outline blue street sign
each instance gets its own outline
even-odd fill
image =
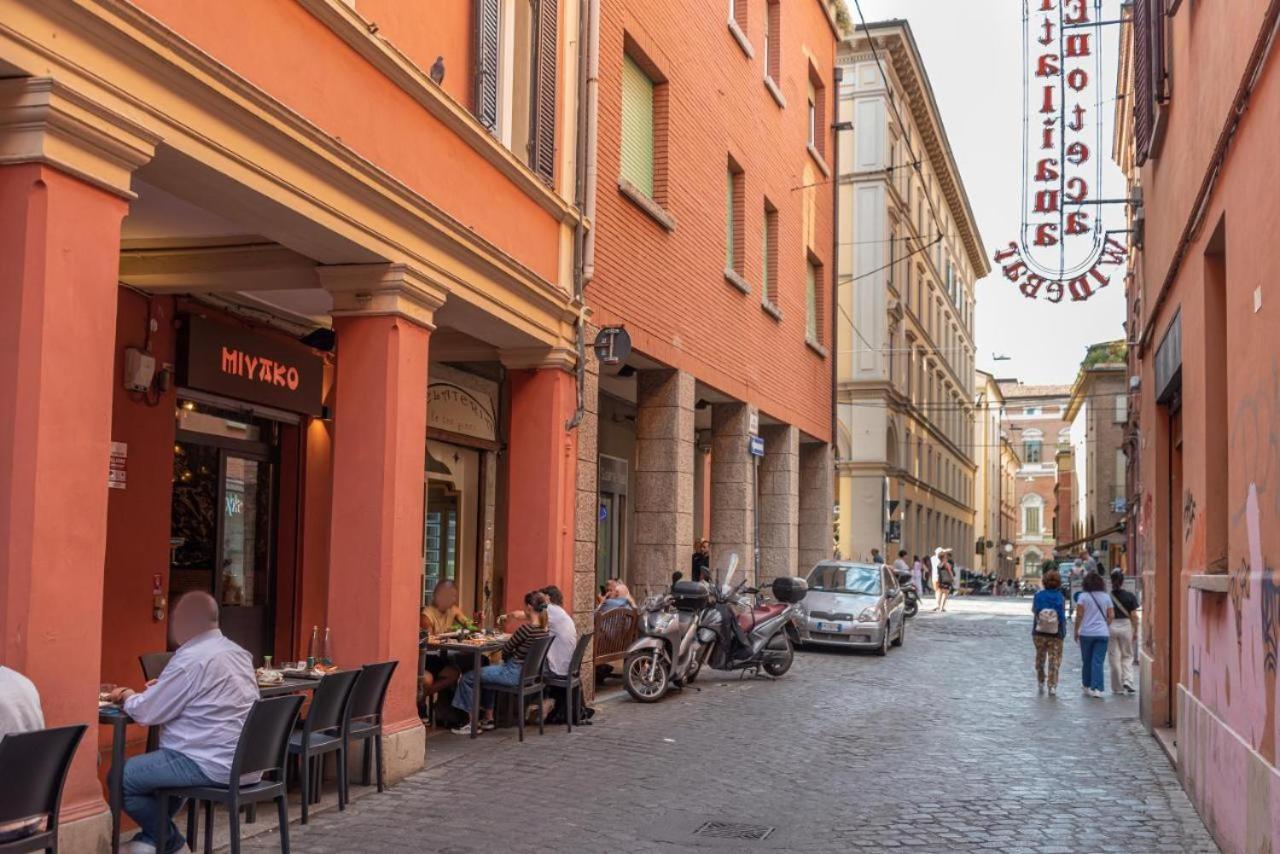
[[[765,454],[765,446],[763,438],[759,436],[749,436],[750,441],[749,450],[751,455],[761,457]]]

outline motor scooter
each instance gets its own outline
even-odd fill
[[[805,598],[807,583],[799,577],[778,577],[770,585],[776,602],[767,602],[758,588],[748,587],[744,578],[737,578],[737,555],[731,555],[725,583],[716,583],[714,601],[707,606],[700,619],[699,637],[705,661],[712,669],[724,671],[762,671],[772,677],[780,677],[790,669],[794,660],[794,650],[799,638],[800,613],[797,605]]]
[[[904,617],[909,618],[916,616],[919,610],[919,594],[914,585],[910,572],[895,570],[895,574],[904,596]]]
[[[707,606],[713,599],[711,588],[705,581],[679,581],[674,584],[670,592],[647,599],[641,607],[641,623],[640,634],[627,650],[623,668],[624,686],[632,698],[639,702],[650,703],[658,701],[672,688],[690,684],[695,680],[704,661],[704,642],[700,638],[701,618]]]

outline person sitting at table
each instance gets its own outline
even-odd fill
[[[32,682],[23,675],[0,664],[0,741],[8,734],[19,734],[43,729],[45,725],[38,691]],[[15,840],[39,831],[44,821],[42,817],[34,816],[29,819],[24,818],[15,822],[0,822],[0,843]]]
[[[456,583],[449,579],[440,579],[433,589],[431,602],[421,609],[420,630],[424,633],[423,642],[427,637],[440,635],[460,627],[470,629],[475,627],[457,604],[458,594]],[[426,704],[431,703],[434,696],[447,691],[455,685],[462,670],[457,659],[440,653],[428,653],[424,660],[424,671],[421,677],[422,711],[425,717]]]
[[[123,709],[137,724],[162,727],[158,750],[128,759],[123,772],[123,809],[141,830],[123,851],[141,854],[154,853],[159,821],[169,820],[167,854],[180,850],[186,843],[172,819],[173,812],[164,815],[155,794],[157,789],[198,785],[228,785],[233,759],[246,717],[259,695],[251,654],[224,636],[219,627],[219,608],[213,597],[203,592],[192,592],[182,596],[172,610],[170,625],[177,650],[158,678],[140,693],[127,688],[116,689],[108,698],[122,704]]]
[[[485,683],[512,686],[519,684],[523,663],[534,641],[548,635],[547,627],[549,599],[541,590],[534,590],[524,596],[525,609],[508,614],[499,619],[500,624],[512,618],[525,620],[508,639],[501,650],[503,663],[488,665],[462,675],[457,684],[452,702],[453,707],[469,716],[478,679],[480,690],[481,717],[478,723],[480,731],[492,730],[495,726],[493,719],[494,692],[482,690]],[[453,734],[472,735],[470,720],[465,724],[452,730]]]
[[[597,610],[602,614],[620,608],[628,607],[634,609],[636,606],[627,586],[617,579],[612,579],[607,582],[605,598]]]
[[[563,608],[564,600],[563,593],[557,586],[551,585],[541,590],[549,599],[547,614],[548,630],[553,639],[546,661],[546,666],[554,675],[562,677],[567,676],[578,640],[577,628],[572,618]],[[563,690],[551,689],[550,694],[554,703],[546,721],[553,723],[563,723],[565,718],[564,710],[567,706]]]

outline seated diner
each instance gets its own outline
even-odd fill
[[[128,759],[123,772],[124,811],[138,824],[140,831],[123,850],[135,854],[154,854],[159,821],[169,821],[166,854],[180,850],[186,843],[172,819],[173,812],[163,816],[155,792],[161,788],[228,784],[232,762],[247,714],[260,696],[250,653],[223,636],[219,626],[219,609],[215,599],[205,592],[191,592],[179,599],[171,614],[171,633],[178,648],[158,678],[140,692],[121,687],[109,694],[137,724],[162,727],[158,750]]]
[[[425,642],[427,638],[437,636],[461,628],[474,631],[475,626],[457,604],[458,592],[455,582],[448,579],[440,579],[432,591],[431,602],[421,609],[420,620],[420,642]],[[421,689],[424,705],[432,703],[434,696],[450,689],[456,684],[462,669],[459,661],[442,653],[428,652],[424,660],[424,671],[421,677]]]
[[[483,689],[486,683],[509,686],[519,685],[523,663],[534,641],[549,634],[547,629],[549,600],[546,594],[538,589],[525,595],[525,610],[508,613],[499,618],[500,623],[515,619],[527,619],[510,637],[500,651],[503,658],[502,663],[489,665],[462,675],[457,684],[452,704],[455,709],[469,715],[474,691],[480,689],[481,718],[478,726],[481,732],[494,729],[494,693]],[[472,735],[470,721],[452,731],[460,735]]]

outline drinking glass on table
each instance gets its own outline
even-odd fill
[[[107,701],[111,692],[115,691],[118,686],[113,683],[101,683],[100,686],[99,701]]]

